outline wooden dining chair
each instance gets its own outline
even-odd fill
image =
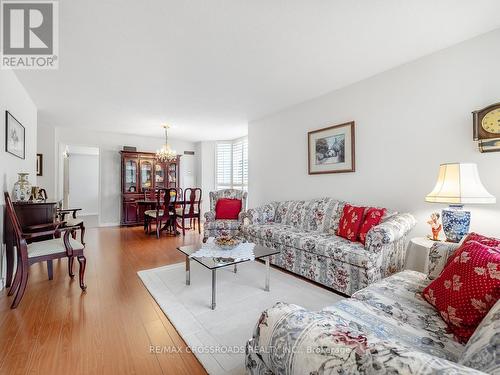
[[[24,233],[21,227],[16,213],[9,195],[6,191],[4,194],[6,205],[7,218],[11,221],[14,233],[16,249],[17,249],[17,266],[15,276],[7,296],[12,296],[15,292],[16,294],[10,308],[14,309],[18,306],[25,292],[29,273],[29,268],[32,264],[47,261],[47,266],[50,267],[54,259],[68,258],[68,272],[70,277],[74,278],[73,269],[73,263],[75,256],[79,263],[79,281],[80,287],[83,291],[87,290],[84,281],[84,277],[86,265],[86,259],[84,255],[84,245],[71,237],[71,231],[75,229],[74,227],[61,227],[61,223],[57,222],[56,223],[46,224],[46,229],[31,233]],[[47,236],[52,238],[36,242],[28,243],[31,240],[38,238]],[[49,275],[52,273],[49,268]],[[63,237],[60,236],[64,233]]]
[[[168,229],[175,234],[175,212],[173,211],[177,200],[177,192],[175,188],[170,188],[168,189],[163,188],[157,189],[156,196],[156,207],[157,208],[145,211],[145,216],[148,216],[148,232],[151,232],[152,223],[156,223],[156,237],[160,239],[160,232],[163,228]]]
[[[176,219],[181,219],[181,226],[183,235],[185,235],[185,228],[186,230],[185,222],[186,218],[190,220],[190,224],[189,229],[195,229],[196,219],[198,222],[198,230],[201,234],[201,228],[200,224],[201,220],[200,216],[201,208],[201,202],[202,190],[199,188],[186,188],[184,191],[184,199],[181,207],[176,209]]]

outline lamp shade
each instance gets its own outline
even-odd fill
[[[467,204],[487,204],[496,202],[496,198],[489,193],[482,184],[480,180],[476,164],[472,163],[449,163],[440,165],[438,179],[434,188],[425,198],[426,202],[439,203],[443,203],[460,205]]]

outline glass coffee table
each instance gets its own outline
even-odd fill
[[[201,245],[193,245],[191,246],[181,246],[176,249],[186,255],[185,265],[186,275],[186,285],[190,285],[190,261],[193,260],[204,266],[204,267],[212,271],[212,290],[211,309],[214,310],[216,306],[216,269],[233,266],[234,267],[233,272],[237,273],[237,264],[251,261],[251,259],[239,259],[216,257],[189,257],[201,248]],[[270,265],[269,256],[280,253],[280,250],[273,249],[258,245],[255,245],[253,251],[256,259],[263,259],[265,262],[265,291],[269,291],[270,275]]]

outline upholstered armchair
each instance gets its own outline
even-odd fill
[[[246,210],[247,197],[248,193],[241,190],[231,189],[226,189],[222,190],[216,191],[209,193],[210,203],[210,211],[205,213],[204,235],[203,242],[207,241],[208,237],[216,237],[222,235],[229,235],[233,236],[239,234],[241,225],[242,225]],[[241,200],[241,209],[237,217],[233,219],[217,219],[216,209],[217,207],[217,202],[221,199],[236,199]]]

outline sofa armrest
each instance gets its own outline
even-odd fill
[[[366,236],[365,249],[377,253],[381,251],[382,247],[400,239],[406,236],[412,229],[415,225],[416,221],[413,215],[407,213],[405,214],[398,214],[390,218],[384,222],[370,229]]]
[[[211,211],[207,212],[204,215],[206,222],[210,222],[215,221],[215,212]]]
[[[261,224],[273,222],[275,216],[277,204],[275,201],[270,203],[263,206],[247,210],[244,215],[244,219],[247,219],[250,224]]]
[[[428,276],[430,279],[434,279],[438,277],[444,268],[448,261],[450,257],[460,245],[460,243],[442,242],[435,242],[431,247],[429,251],[429,261]]]

